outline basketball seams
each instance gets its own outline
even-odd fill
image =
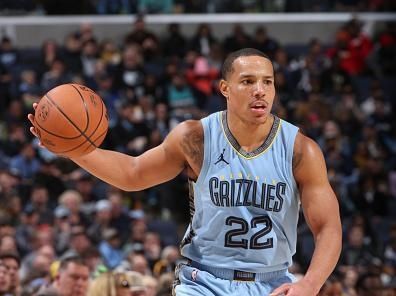
[[[71,140],[76,139],[81,136],[80,134],[76,136],[72,137],[61,136],[48,130],[41,125],[37,120],[35,120],[34,125],[37,125],[40,129],[53,136],[59,137],[59,138],[67,140]],[[52,103],[51,100],[50,103]]]
[[[97,131],[104,116],[102,116],[106,113],[104,112],[105,108],[104,102],[101,100],[100,99],[101,105],[101,115],[100,120],[99,120],[97,125],[93,131],[89,136],[84,135],[90,139],[89,144],[83,151],[85,151],[89,149],[92,144],[95,148],[99,147],[96,145],[96,141],[102,137],[107,134],[108,129],[108,125],[106,125],[106,130],[103,132],[97,137],[92,141],[91,138],[95,133]],[[53,152],[57,153],[69,153],[76,149],[81,148],[84,144],[88,142],[88,140],[86,140],[76,146],[68,150],[60,151]],[[85,100],[83,96],[81,96],[84,101],[84,105],[85,104]],[[93,141],[93,145],[92,143]]]
[[[38,131],[42,132],[42,141],[47,139],[54,142],[52,143],[43,144],[52,152],[69,157],[73,157],[85,154],[100,146],[106,136],[109,129],[108,122],[107,108],[102,99],[93,91],[87,87],[82,85],[70,83],[59,86],[47,92],[42,98],[41,106],[40,112],[35,112],[39,120],[35,120],[35,125]],[[53,109],[54,115],[46,122],[50,110],[45,110],[45,107]],[[83,114],[85,110],[86,115]],[[73,91],[70,86],[74,89]]]
[[[86,140],[92,144],[93,144],[92,142],[78,126],[69,118],[67,114],[66,115],[60,107],[60,106],[55,103],[55,102],[48,93],[44,95],[46,96],[49,101],[54,104],[54,105],[57,109],[69,122],[73,126],[80,132],[80,136],[83,136]]]
[[[86,125],[83,131],[80,132],[84,135],[87,130],[88,129],[90,120],[88,108],[86,103],[84,97],[78,89],[74,84],[68,84],[76,90],[80,97],[84,107],[87,119],[86,121]]]

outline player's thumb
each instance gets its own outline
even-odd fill
[[[291,285],[290,283],[286,283],[288,284],[284,284],[277,288],[268,295],[271,296],[281,296],[286,295],[286,294],[288,291]]]

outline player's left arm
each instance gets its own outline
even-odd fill
[[[318,146],[314,141],[298,132],[294,146],[293,167],[293,173],[299,188],[302,207],[306,221],[313,234],[315,242],[315,250],[309,267],[305,275],[300,281],[295,284],[286,284],[275,290],[271,295],[302,295],[317,295],[320,289],[335,267],[340,256],[342,240],[342,233],[338,202],[336,196],[329,183],[325,161],[322,152]]]

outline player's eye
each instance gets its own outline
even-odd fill
[[[248,79],[245,80],[244,81],[243,79],[242,84],[247,85],[252,83],[252,80]]]
[[[273,83],[272,80],[266,80],[265,79],[264,84],[268,85],[271,85]]]

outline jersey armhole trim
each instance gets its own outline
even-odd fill
[[[197,179],[196,182],[192,181],[196,184],[201,184],[205,178],[209,169],[210,161],[211,161],[210,157],[211,157],[209,149],[210,149],[210,140],[211,142],[210,136],[211,138],[210,131],[210,126],[209,128],[210,122],[209,117],[205,118],[201,119],[201,124],[202,122],[204,136],[203,137],[204,146],[203,144],[204,149],[203,154],[203,159],[201,169]]]

